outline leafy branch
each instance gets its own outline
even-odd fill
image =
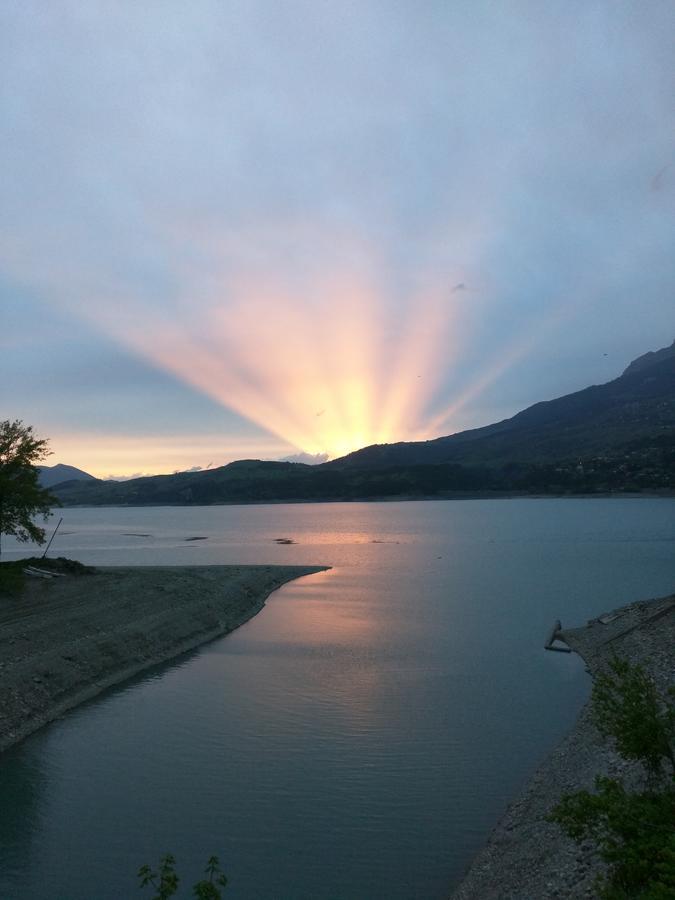
[[[614,657],[608,670],[597,677],[592,696],[593,718],[602,735],[614,740],[618,752],[626,759],[641,762],[648,778],[649,788],[640,792],[629,792],[619,779],[597,776],[594,793],[584,790],[563,796],[548,817],[576,842],[591,841],[602,860],[608,865],[608,875],[597,880],[598,895],[605,900],[666,900],[675,896],[675,713],[672,688],[665,696],[660,694],[654,681],[642,667]],[[664,767],[670,770],[664,778]]]
[[[149,885],[157,892],[151,900],[167,900],[177,893],[179,882],[179,878],[176,872],[176,861],[173,855],[167,854],[160,861],[158,869],[154,870],[148,865],[143,866],[137,871],[141,889]],[[227,886],[227,878],[220,868],[218,856],[210,856],[205,871],[208,878],[200,880],[193,887],[193,896],[199,900],[221,900],[222,890]]]

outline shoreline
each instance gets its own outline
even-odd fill
[[[153,503],[139,504],[107,503],[93,504],[64,502],[56,509],[120,509],[175,508],[181,509],[229,506],[265,506],[344,503],[379,503],[445,501],[467,500],[552,499],[671,499],[675,497],[675,490],[663,489],[650,491],[610,491],[591,493],[543,493],[486,491],[460,492],[446,492],[442,494],[399,495],[393,496],[369,496],[357,498],[325,498],[241,501],[243,500],[223,501],[203,504],[185,503]]]
[[[19,596],[2,596],[0,603],[0,753],[78,705],[148,669],[168,661],[234,630],[257,614],[273,591],[295,578],[324,571],[331,567],[274,565],[226,566],[100,567],[93,573],[49,579],[31,579]]]
[[[602,738],[593,724],[590,700],[582,710],[573,729],[540,766],[509,806],[451,895],[452,900],[548,900],[563,897],[570,900],[595,897],[593,882],[603,868],[589,844],[578,845],[565,836],[557,826],[545,821],[545,816],[564,793],[585,789],[593,790],[595,776],[599,774],[623,778],[628,786],[637,787],[643,780],[642,768],[621,758],[608,740]],[[604,669],[614,653],[634,664],[640,663],[655,680],[662,691],[675,683],[675,598],[675,594],[663,598],[635,602],[589,621],[584,627],[561,630],[562,638],[584,661],[592,677]]]

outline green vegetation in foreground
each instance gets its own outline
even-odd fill
[[[597,776],[595,793],[581,791],[563,796],[548,818],[555,822],[576,842],[590,840],[608,867],[608,874],[597,881],[598,896],[606,900],[665,900],[675,897],[675,704],[675,689],[671,688],[667,697],[660,695],[653,680],[641,667],[616,658],[611,661],[609,671],[597,676],[592,698],[594,719],[603,736],[613,738],[618,752],[626,759],[640,762],[647,774],[647,788],[640,792],[627,791],[620,779]]]
[[[166,900],[175,895],[178,889],[179,879],[175,867],[175,859],[171,854],[167,854],[160,861],[158,869],[154,870],[148,865],[142,866],[138,873],[141,889],[149,885],[153,887],[156,893],[152,900]],[[199,900],[221,900],[222,894],[221,888],[225,888],[228,880],[220,868],[218,856],[211,856],[208,861],[205,871],[208,878],[199,881],[193,887],[193,896]]]
[[[13,595],[19,594],[22,590],[24,586],[26,578],[24,574],[23,569],[27,563],[26,559],[8,562],[0,562],[0,595],[8,594]]]
[[[48,571],[71,575],[82,575],[95,573],[95,568],[87,566],[76,560],[60,557],[53,559],[33,556],[16,560],[0,562],[0,595],[6,594],[15,595],[20,594],[25,584],[28,576],[24,575],[24,569],[29,566]]]

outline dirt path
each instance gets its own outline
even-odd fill
[[[98,569],[94,574],[72,575],[45,580],[31,579],[20,597],[0,597],[0,752],[83,701],[149,667],[168,660],[241,625],[260,610],[271,592],[286,582],[301,576],[325,570],[321,567],[279,566],[209,566],[201,567],[147,567]]]

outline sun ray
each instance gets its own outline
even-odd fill
[[[397,285],[393,303],[378,253],[350,237],[322,234],[316,238],[302,227],[290,237],[279,227],[261,235],[206,234],[178,229],[176,233],[176,261],[172,263],[173,281],[165,296],[146,297],[142,290],[111,273],[103,274],[85,266],[79,271],[67,270],[68,295],[51,280],[55,270],[47,266],[45,295],[55,304],[79,316],[144,359],[260,427],[286,445],[308,453],[336,457],[370,444],[414,439],[426,425],[430,404],[455,356],[459,302],[448,292],[457,273],[414,278],[408,291]],[[178,240],[182,238],[190,250],[180,255]],[[297,257],[291,265],[285,265],[284,254]]]
[[[476,399],[505,373],[528,354],[565,320],[573,316],[582,303],[578,301],[573,303],[560,303],[554,307],[531,326],[526,332],[522,333],[503,350],[502,354],[484,366],[476,379],[472,382],[441,411],[427,421],[422,439],[430,439],[446,433],[452,428],[453,422],[460,411]]]

